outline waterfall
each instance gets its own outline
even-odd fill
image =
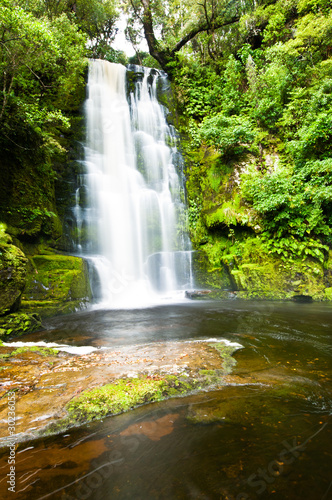
[[[175,130],[167,124],[165,108],[157,101],[157,82],[162,83],[166,77],[156,70],[134,66],[131,72],[121,65],[93,59],[89,65],[88,94],[85,106],[86,119],[85,172],[80,178],[74,211],[77,223],[77,249],[90,259],[95,269],[95,282],[99,284],[99,299],[107,306],[127,306],[148,303],[157,298],[174,296],[178,291],[192,286],[190,242],[181,223],[184,219],[184,189],[181,180],[181,164],[176,146],[177,141]]]

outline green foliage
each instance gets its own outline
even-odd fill
[[[183,66],[176,71],[176,80],[178,83],[178,101],[181,102],[183,111],[187,116],[198,120],[209,114],[215,108],[216,98],[219,102],[221,95],[220,79],[211,68],[205,67],[195,63],[191,63]]]
[[[196,227],[199,216],[201,209],[200,204],[199,206],[199,202],[197,199],[191,201],[188,210],[188,217],[191,228],[196,229]]]
[[[221,94],[220,105],[225,115],[236,115],[240,114],[245,105],[243,87],[245,74],[243,65],[232,55],[230,55],[225,67],[225,70],[223,74],[223,84],[221,90]]]
[[[85,34],[89,41],[88,50],[88,57],[103,58],[110,47],[116,33],[115,25],[119,14],[116,2],[113,0],[77,0],[73,3],[72,1],[66,0],[47,1],[43,0],[19,0],[16,2],[12,1],[12,3],[17,3],[25,10],[32,13],[35,18],[47,18],[53,22],[62,15],[65,15],[72,24],[77,26],[77,28],[80,32]]]
[[[57,149],[62,150],[57,137],[60,132],[68,128],[70,123],[65,113],[77,103],[78,91],[83,82],[83,73],[86,67],[85,52],[85,37],[77,32],[77,28],[64,14],[52,20],[35,18],[32,14],[17,6],[14,1],[6,0],[0,12],[0,29],[2,41],[0,45],[0,79],[2,91],[0,98],[0,120],[2,124],[2,133],[10,143],[16,143],[10,137],[17,126],[16,123],[40,137],[42,145],[51,152]]]
[[[0,317],[0,338],[4,338],[8,336],[18,336],[33,332],[38,330],[42,327],[40,318],[38,314],[15,313]]]
[[[265,230],[278,238],[290,234],[302,239],[307,235],[315,235],[330,237],[331,233],[330,218],[332,198],[332,158],[325,160],[308,161],[303,166],[292,169],[282,168],[270,174],[260,177],[252,173],[243,178],[242,192],[244,196],[253,206],[256,211],[263,215],[262,223]]]
[[[324,13],[328,13],[331,6],[329,0],[299,0],[297,8],[300,14],[301,13],[305,13],[309,12],[320,13],[320,12]]]
[[[194,244],[199,245],[225,236],[235,229],[232,241],[239,236],[239,226],[249,228],[259,235],[264,234],[272,242],[268,245],[261,240],[266,252],[287,259],[312,259],[321,263],[325,261],[327,246],[332,244],[331,164],[332,158],[332,62],[331,57],[332,29],[332,5],[324,0],[288,0],[260,4],[253,10],[248,9],[239,21],[238,32],[233,28],[229,35],[221,31],[226,46],[216,62],[211,51],[199,48],[198,42],[194,44],[190,59],[182,58],[182,68],[176,78],[176,90],[181,108],[190,118],[183,127],[189,137],[187,159],[187,184],[189,203],[189,221]],[[240,256],[244,249],[236,240],[232,249],[221,249],[220,254]],[[209,161],[214,149],[219,154],[219,158]],[[210,44],[202,35],[200,43]],[[219,260],[211,255],[213,262]]]
[[[274,253],[278,255],[282,261],[289,263],[299,259],[305,260],[308,256],[319,261],[321,263],[323,263],[328,255],[329,247],[311,238],[306,238],[302,241],[299,241],[293,237],[277,239],[272,239],[267,236],[263,235],[262,240],[266,249],[270,253]]]
[[[111,47],[109,47],[105,53],[104,57],[107,61],[120,64],[125,65],[128,63],[128,59],[126,55],[123,51],[116,50]]]
[[[222,114],[219,114],[210,118],[206,118],[202,123],[200,130],[201,137],[206,141],[208,145],[212,146],[220,152],[223,157],[228,158],[240,155],[245,152],[253,141],[255,136],[252,125],[248,119],[237,117],[236,116],[228,117]]]

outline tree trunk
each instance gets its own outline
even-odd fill
[[[192,30],[186,35],[171,49],[162,49],[154,33],[151,7],[150,0],[141,0],[143,7],[143,14],[142,21],[144,30],[144,34],[148,45],[150,55],[157,60],[163,70],[168,73],[169,77],[172,78],[174,69],[174,64],[177,60],[177,52],[198,34],[205,31],[208,31],[211,27],[210,23],[206,21],[202,23]],[[239,21],[239,16],[234,16],[233,18],[227,21],[223,21],[218,23],[214,23],[213,28],[218,29]]]

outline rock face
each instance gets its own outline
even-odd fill
[[[42,317],[71,312],[84,308],[91,299],[91,290],[89,280],[87,264],[84,260],[78,257],[63,255],[54,254],[50,255],[36,255],[29,258],[27,285],[22,298],[22,303],[21,307],[23,311],[32,312],[37,312]]]
[[[330,252],[329,258],[324,264],[308,258],[304,260],[299,259],[295,260],[290,263],[282,261],[281,259],[266,253],[259,255],[258,251],[256,255],[251,255],[251,262],[238,262],[231,272],[238,288],[237,297],[242,299],[291,300],[306,302],[313,300],[318,301],[326,301],[331,300],[332,280],[331,276],[332,260],[332,252]]]
[[[21,295],[26,283],[27,267],[27,263],[28,261],[23,252],[17,247],[10,243],[6,243],[0,242],[0,316],[16,311],[20,304]]]
[[[191,290],[186,292],[186,297],[191,299],[202,298],[206,295],[206,290],[209,296],[204,298],[224,299],[229,298],[229,292],[234,290],[235,282],[226,266],[219,262],[218,266],[211,265],[208,255],[204,251],[196,250],[192,255],[192,269],[196,290]],[[200,291],[199,295],[194,296],[193,293]]]

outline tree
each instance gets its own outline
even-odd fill
[[[177,60],[177,53],[200,33],[204,32],[210,34],[221,28],[226,28],[238,22],[243,10],[252,8],[251,2],[240,2],[236,0],[206,0],[194,3],[188,0],[170,0],[166,3],[158,0],[129,0],[127,7],[130,18],[129,23],[131,27],[138,23],[142,29],[148,45],[150,54],[171,77],[172,75],[172,67]]]
[[[42,142],[49,142],[54,132],[53,127],[62,126],[66,128],[70,124],[64,112],[70,107],[75,106],[77,90],[83,84],[83,73],[87,62],[85,56],[85,37],[78,33],[77,29],[64,14],[51,21],[47,19],[37,19],[31,14],[19,7],[9,0],[5,0],[0,15],[0,119],[2,133],[5,137],[16,136],[12,132],[17,125],[20,129],[29,128],[42,138]],[[56,141],[52,139],[53,143],[56,147]],[[15,142],[13,138],[8,140]]]
[[[115,26],[119,14],[116,0],[17,0],[17,2],[24,10],[32,13],[34,17],[41,18],[46,17],[52,21],[62,14],[66,14],[71,23],[76,24],[79,30],[87,35],[89,42],[89,56],[95,58],[104,56],[114,40],[117,30]]]

